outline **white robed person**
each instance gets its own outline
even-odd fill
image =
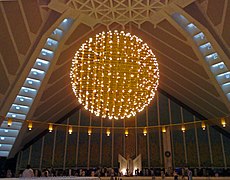
[[[27,167],[23,172],[22,177],[27,178],[29,178],[34,177],[34,173],[30,165],[27,165]]]
[[[130,175],[128,176],[133,175],[133,169],[134,171],[133,166],[133,160],[131,159],[129,153],[127,156],[127,175]]]

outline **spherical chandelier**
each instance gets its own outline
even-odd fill
[[[71,82],[73,91],[79,102],[84,108],[97,116],[101,116],[102,118],[117,119],[122,119],[126,117],[128,118],[137,114],[135,113],[142,111],[151,101],[154,97],[159,83],[159,70],[157,61],[151,49],[141,39],[134,35],[120,31],[115,30],[115,31],[102,32],[93,37],[88,39],[80,48],[76,53],[72,61],[72,65],[70,73]]]

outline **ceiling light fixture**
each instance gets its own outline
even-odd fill
[[[119,32],[116,30],[114,31],[102,32],[91,38],[84,43],[76,53],[72,61],[72,65],[70,75],[72,87],[73,91],[79,102],[84,108],[97,116],[101,116],[102,118],[117,119],[122,119],[137,115],[135,113],[142,111],[153,99],[159,83],[159,70],[157,61],[151,49],[138,37],[129,33]]]

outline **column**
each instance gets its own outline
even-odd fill
[[[171,173],[172,167],[172,158],[171,151],[172,153],[171,144],[170,128],[171,127],[166,127],[166,132],[164,133],[162,133],[163,139],[163,144],[164,160],[164,165],[166,172],[168,169],[168,173]]]

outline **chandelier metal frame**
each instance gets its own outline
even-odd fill
[[[155,95],[155,93],[159,84],[159,70],[157,61],[151,49],[141,39],[134,35],[132,35],[123,31],[119,32],[116,30],[114,31],[102,32],[93,37],[88,39],[80,48],[76,53],[72,61],[72,65],[70,73],[71,82],[73,91],[79,102],[84,108],[97,116],[101,116],[102,118],[117,119],[122,119],[126,117],[128,118],[137,114],[135,113],[142,111],[151,102]]]

